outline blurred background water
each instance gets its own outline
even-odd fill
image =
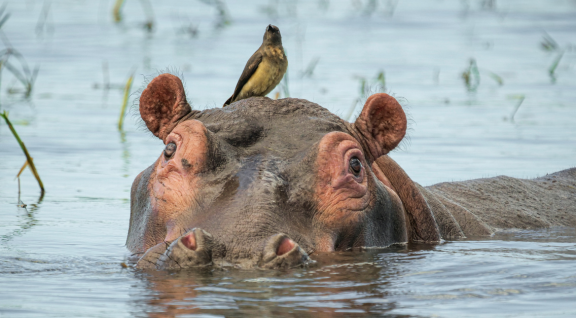
[[[265,27],[270,23],[279,26],[289,61],[288,77],[269,96],[306,98],[349,120],[355,119],[367,94],[381,90],[400,99],[410,117],[408,138],[392,155],[415,181],[424,184],[501,175],[531,178],[575,166],[576,150],[576,1],[475,1],[329,0],[307,1],[125,1],[121,9],[121,21],[115,23],[112,11],[116,1],[8,0],[0,19],[10,14],[0,29],[0,49],[18,50],[32,73],[39,69],[30,93],[5,63],[1,69],[0,111],[6,111],[33,158],[47,192],[42,199],[32,174],[27,169],[21,176],[21,199],[28,207],[18,207],[18,181],[14,178],[26,159],[4,121],[0,119],[0,316],[40,317],[209,316],[278,316],[296,314],[303,316],[403,315],[412,316],[576,316],[575,231],[566,229],[505,233],[478,241],[449,242],[438,246],[410,245],[378,250],[320,255],[316,267],[286,271],[204,271],[192,273],[150,275],[122,268],[129,215],[129,190],[133,178],[157,158],[164,145],[144,131],[134,116],[127,115],[123,130],[118,131],[117,124],[127,79],[135,73],[129,104],[134,104],[146,80],[168,69],[183,76],[189,100],[196,109],[220,107],[231,94],[246,61],[260,44]],[[28,74],[14,55],[8,62],[23,74]]]

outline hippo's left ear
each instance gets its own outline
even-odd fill
[[[363,136],[363,142],[367,147],[373,161],[381,156],[386,154],[392,150],[398,145],[405,135],[407,126],[406,116],[402,108],[395,98],[385,93],[380,93],[372,95],[368,98],[361,113],[354,124],[355,129]]]
[[[180,79],[174,75],[165,73],[158,76],[153,79],[142,93],[140,100],[140,113],[148,128],[154,135],[163,140],[168,136],[181,119],[192,111],[190,106],[187,102],[182,83]]]

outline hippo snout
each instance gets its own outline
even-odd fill
[[[223,246],[215,241],[217,240],[209,233],[202,229],[194,228],[169,244],[167,243],[162,243],[150,248],[138,262],[137,267],[143,269],[178,270],[210,266],[214,264],[213,258],[217,252],[222,250]],[[255,252],[252,260],[236,260],[245,267],[248,263],[250,267],[257,267],[265,269],[278,269],[291,268],[306,265],[313,262],[308,255],[299,245],[285,234],[280,233],[272,236],[264,242],[261,252]],[[221,264],[218,261],[216,256],[215,264]]]
[[[214,245],[214,239],[211,234],[201,229],[194,228],[179,238],[175,240],[167,247],[163,253],[154,250],[158,247],[151,248],[138,262],[137,267],[144,268],[155,267],[156,269],[173,270],[177,270],[212,265],[212,253]]]

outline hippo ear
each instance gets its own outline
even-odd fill
[[[405,135],[407,126],[407,122],[405,114],[402,108],[395,98],[385,93],[379,93],[370,96],[367,100],[361,113],[355,122],[354,126],[364,139],[364,142],[370,152],[373,159],[374,160],[381,156],[386,154],[392,150],[398,145]]]
[[[179,78],[171,74],[161,74],[153,79],[142,93],[140,100],[139,108],[142,119],[145,121],[147,127],[154,135],[163,140],[169,135],[173,128],[177,125],[178,121],[191,112],[191,107],[187,102],[182,83]]]

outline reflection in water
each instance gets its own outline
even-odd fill
[[[133,297],[134,311],[143,311],[150,317],[157,317],[202,314],[222,316],[264,316],[269,317],[298,315],[304,317],[325,317],[359,315],[379,316],[385,314],[415,316],[437,314],[441,316],[460,316],[468,314],[491,316],[495,314],[521,313],[523,309],[533,313],[555,313],[554,309],[544,306],[520,308],[518,304],[543,303],[555,304],[565,313],[574,311],[567,310],[567,295],[573,295],[576,290],[576,277],[573,273],[559,272],[563,261],[575,262],[576,258],[576,230],[559,228],[541,231],[506,232],[484,241],[449,242],[439,245],[417,244],[399,245],[388,248],[312,255],[317,263],[311,267],[279,271],[256,270],[252,271],[213,269],[202,269],[185,272],[136,272],[136,276],[143,280],[148,290]],[[486,308],[487,301],[495,305]]]
[[[120,128],[119,132],[120,136],[120,140],[122,147],[122,159],[123,161],[122,172],[124,172],[123,177],[127,178],[129,176],[130,162],[130,152],[129,145],[126,138],[126,134],[124,130]]]
[[[4,235],[0,236],[2,243],[5,244],[11,240],[16,237],[21,236],[37,224],[38,220],[34,217],[36,212],[40,207],[45,193],[46,192],[42,191],[36,203],[27,205],[23,203],[20,199],[20,180],[18,177],[18,208],[19,212],[25,212],[22,214],[18,214],[18,224],[16,229],[9,233]]]
[[[404,258],[410,249],[405,246],[398,246],[387,249],[323,254],[314,256],[318,263],[308,268],[279,271],[256,270],[252,271],[213,269],[202,269],[180,273],[150,272],[142,273],[142,278],[147,281],[150,297],[146,300],[148,316],[157,317],[203,313],[227,316],[231,314],[256,317],[260,316],[271,317],[287,315],[295,313],[304,317],[330,317],[344,314],[363,313],[384,313],[397,308],[396,302],[390,299],[386,286],[392,283],[405,272],[405,263],[398,261],[398,257]],[[141,303],[135,303],[135,307],[141,307]],[[426,246],[422,251],[430,248]]]

